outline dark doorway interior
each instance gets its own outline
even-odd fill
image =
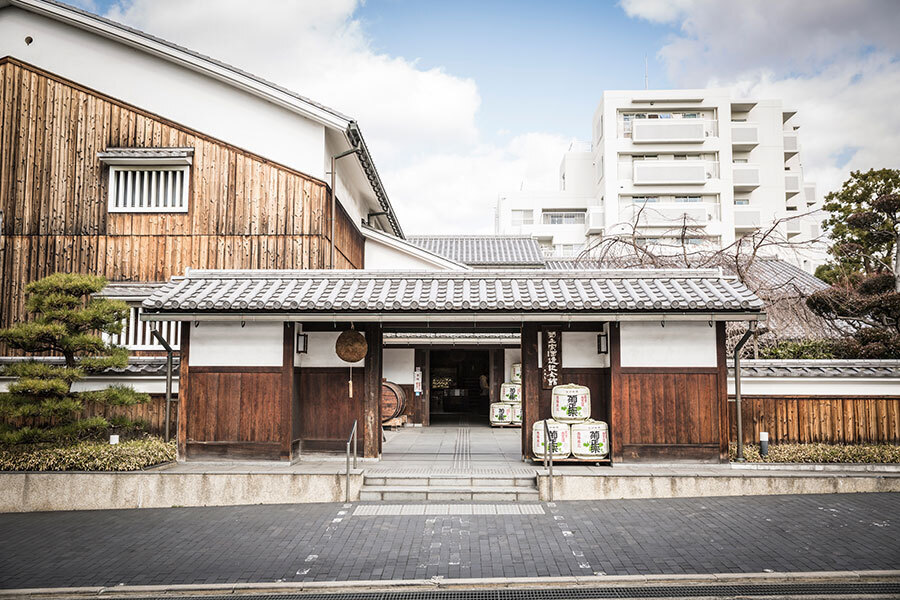
[[[430,358],[430,417],[432,425],[450,424],[489,425],[488,417],[490,400],[490,356],[488,350],[450,349],[448,350],[432,350]]]

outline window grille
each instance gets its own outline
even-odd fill
[[[190,165],[150,165],[146,166],[124,165],[111,165],[109,173],[109,212],[187,212]]]
[[[151,334],[151,323],[139,320],[142,310],[140,306],[131,306],[128,315],[124,320],[121,333],[117,335],[104,335],[105,341],[118,346],[123,346],[130,350],[163,350],[163,348]],[[180,323],[176,321],[157,322],[157,327],[165,340],[176,350],[179,346]]]

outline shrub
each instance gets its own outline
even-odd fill
[[[835,358],[832,341],[820,340],[803,340],[799,341],[782,342],[776,345],[762,348],[760,352],[760,357],[766,359],[828,359]]]
[[[749,462],[778,463],[900,463],[900,445],[886,444],[853,444],[849,445],[837,444],[812,443],[808,444],[773,444],[769,446],[769,452],[767,457],[761,457],[758,444],[744,444],[744,457]],[[730,458],[733,462],[736,458],[736,444],[732,443],[730,447]]]
[[[113,445],[101,442],[82,442],[68,446],[36,445],[19,445],[0,448],[0,470],[5,471],[134,471],[175,459],[176,447],[174,442],[165,443],[161,438],[148,437]]]

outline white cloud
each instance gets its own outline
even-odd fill
[[[749,96],[781,98],[789,106],[798,110],[805,173],[817,181],[820,194],[838,188],[851,170],[900,166],[900,116],[890,102],[900,94],[900,37],[896,33],[900,24],[900,10],[893,0],[844,1],[840,0],[792,0],[788,2],[693,0],[622,0],[621,4],[627,15],[657,23],[677,25],[680,32],[667,41],[659,53],[667,68],[670,80],[679,87],[730,86]],[[846,165],[840,165],[839,157],[848,147],[858,149]]]
[[[507,148],[485,144],[474,121],[481,102],[475,81],[436,68],[424,69],[411,60],[376,52],[355,15],[357,0],[274,2],[253,5],[243,0],[181,0],[174,19],[172,4],[151,0],[120,1],[106,16],[252,72],[358,119],[406,232],[461,231],[492,231],[491,207],[498,192],[518,184],[521,179],[555,173],[563,141],[545,138],[548,145],[515,145],[528,137],[513,140]],[[550,147],[556,153],[552,160],[539,165],[526,154],[544,157]]]

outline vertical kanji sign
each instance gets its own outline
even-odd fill
[[[543,389],[550,389],[559,384],[561,365],[561,329],[542,329],[542,385]]]

